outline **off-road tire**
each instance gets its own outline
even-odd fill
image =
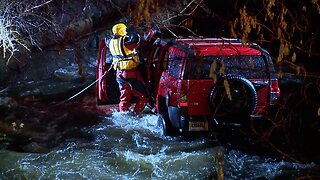
[[[169,117],[168,110],[167,106],[165,102],[165,98],[159,98],[160,100],[159,115],[158,122],[158,126],[162,128],[163,132],[163,135],[168,136],[178,136],[179,134],[179,132],[177,128],[174,128],[171,122]]]
[[[253,84],[247,79],[241,76],[235,75],[228,75],[219,79],[215,84],[212,89],[209,95],[209,103],[211,106],[214,116],[220,119],[232,118],[249,117],[252,113],[256,107],[257,103],[257,93]]]

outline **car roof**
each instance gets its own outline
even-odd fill
[[[219,56],[223,55],[226,56],[247,55],[262,55],[262,52],[257,44],[241,43],[243,42],[239,39],[235,39],[217,38],[184,38],[180,39],[175,39],[175,43],[178,45],[182,45],[187,46],[189,50],[190,49],[194,50],[197,56]]]

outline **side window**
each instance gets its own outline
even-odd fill
[[[168,69],[169,59],[169,55],[168,51],[165,51],[164,54],[164,58],[161,65],[160,69],[163,71],[169,70]]]
[[[160,58],[159,55],[160,57],[161,47],[163,46],[157,46],[154,51],[153,56],[152,54],[152,59],[151,63],[153,67],[157,67],[155,66],[159,65]]]
[[[169,64],[170,67],[169,72],[170,75],[177,78],[180,76],[181,69],[183,61],[182,61],[185,56],[186,53],[178,49],[174,48],[170,48],[170,52],[169,59],[170,59]]]
[[[160,45],[156,47],[155,47],[152,54],[151,61],[151,66],[158,69],[158,67],[160,71],[166,71],[168,69],[169,55],[168,51],[162,46]]]
[[[182,57],[179,55],[174,55],[171,59],[169,74],[174,77],[178,78],[179,76],[180,69],[181,65],[181,61]]]

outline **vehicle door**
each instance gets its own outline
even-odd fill
[[[161,75],[159,83],[158,94],[162,96],[167,98],[167,102],[169,106],[177,106],[177,96],[178,98],[177,89],[178,89],[181,82],[182,74],[184,65],[186,58],[187,53],[186,52],[175,47],[171,46],[168,50],[166,54],[164,55],[164,59],[161,63],[162,68],[164,68],[164,70]]]
[[[96,90],[95,88],[96,94],[97,104],[99,105],[116,104],[119,102],[120,92],[118,84],[116,80],[115,71],[113,68],[110,69],[112,58],[108,48],[106,45],[106,39],[102,39],[99,46],[97,62],[96,75],[97,80],[96,85]]]
[[[150,57],[148,58],[147,67],[147,77],[148,81],[147,81],[150,92],[154,95],[157,93],[159,83],[162,72],[166,70],[167,69],[168,57],[168,50],[169,46],[165,45],[157,44],[155,44],[150,54]]]

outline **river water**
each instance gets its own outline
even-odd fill
[[[23,153],[5,150],[0,150],[0,179],[216,179],[219,177],[224,177],[224,179],[272,179],[276,178],[283,179],[295,179],[303,175],[303,170],[314,166],[312,163],[308,164],[295,163],[268,157],[262,157],[231,149],[225,149],[210,140],[204,138],[200,138],[193,140],[184,140],[180,137],[164,137],[160,129],[157,125],[157,116],[148,114],[145,114],[141,117],[134,117],[124,113],[113,112],[111,116],[101,117],[101,122],[95,125],[83,128],[79,131],[82,135],[77,138],[68,139],[59,146],[47,153]]]

